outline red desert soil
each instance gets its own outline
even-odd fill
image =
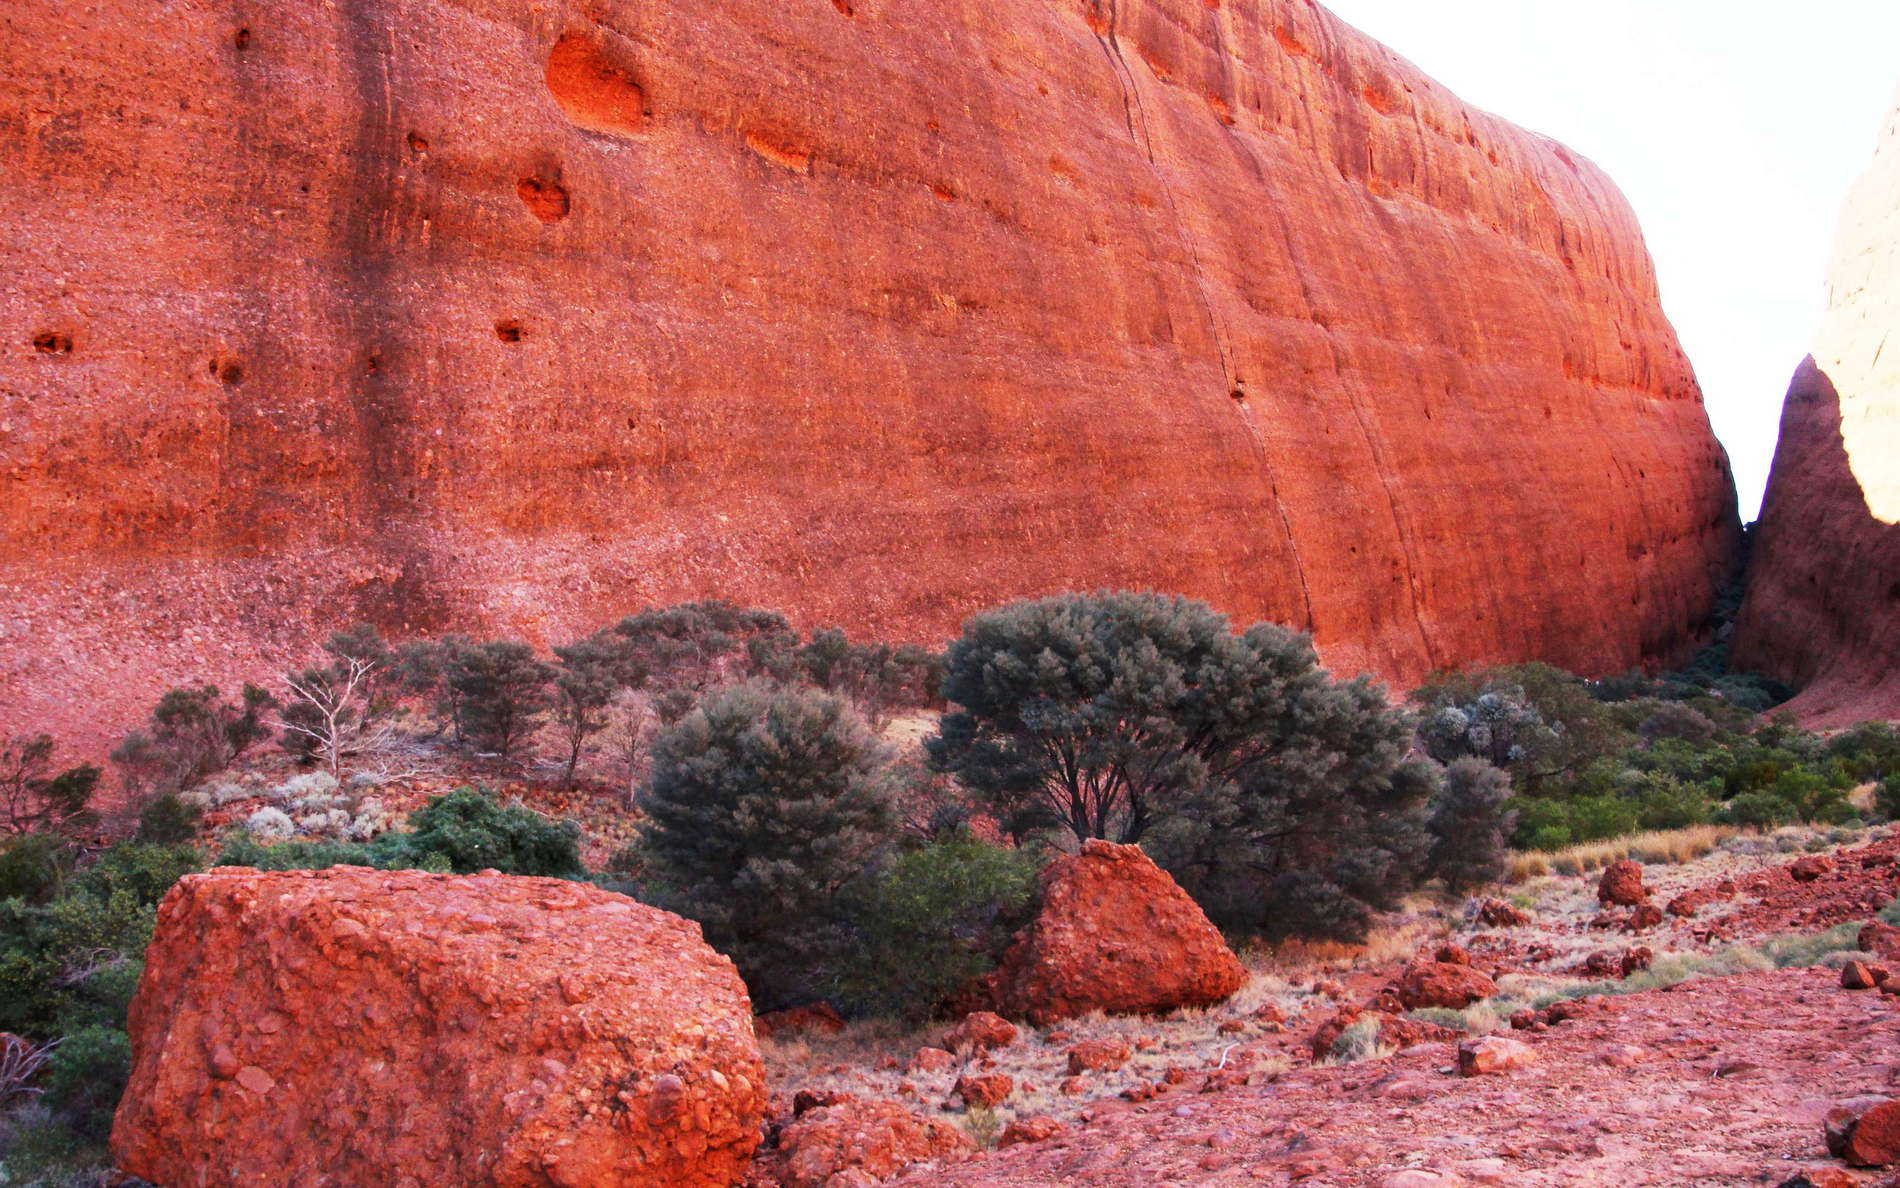
[[[1632,909],[1601,910],[1597,872],[1535,880],[1520,889],[1534,916],[1526,927],[1492,928],[1424,906],[1386,922],[1386,942],[1360,957],[1266,965],[1231,1003],[1163,1018],[1083,1019],[1035,1030],[990,1053],[939,1053],[941,1068],[856,1052],[857,1064],[829,1063],[822,1043],[765,1049],[778,1112],[798,1086],[897,1099],[923,1115],[982,1125],[949,1097],[956,1078],[983,1071],[1008,1073],[1016,1084],[998,1124],[1049,1116],[1030,1140],[910,1173],[894,1183],[923,1186],[1107,1185],[1146,1188],[1298,1183],[1333,1188],[1449,1188],[1454,1185],[1778,1185],[1806,1167],[1846,1185],[1883,1183],[1875,1172],[1851,1172],[1826,1155],[1821,1121],[1830,1107],[1861,1094],[1900,1095],[1900,996],[1846,988],[1833,965],[1772,970],[1755,944],[1766,938],[1867,921],[1899,891],[1900,832],[1817,854],[1714,852],[1687,865],[1644,867],[1653,905],[1700,891],[1701,909],[1632,934],[1617,926]],[[1411,962],[1436,958],[1499,978],[1500,1014],[1589,980],[1612,980],[1657,961],[1747,972],[1699,976],[1666,989],[1564,1000],[1528,1027],[1493,1034],[1529,1046],[1528,1061],[1487,1076],[1460,1077],[1457,1041],[1443,1040],[1337,1067],[1313,1063],[1309,1038],[1340,1010],[1380,1005]],[[1073,1078],[1067,1052],[1101,1040],[1124,1045],[1126,1065]],[[923,1034],[888,1039],[889,1049],[937,1041]],[[1769,850],[1780,835],[1741,846]],[[1609,972],[1583,969],[1594,954]]]
[[[1203,1093],[1195,1080],[1148,1103],[1099,1102],[1087,1122],[1047,1142],[992,1152],[952,1168],[903,1177],[896,1184],[996,1188],[1034,1185],[1197,1186],[1306,1184],[1316,1186],[1495,1184],[1518,1188],[1781,1182],[1803,1162],[1825,1165],[1821,1120],[1835,1101],[1860,1094],[1900,1092],[1900,1000],[1884,994],[1842,990],[1833,969],[1793,969],[1687,982],[1672,989],[1601,1001],[1581,1017],[1538,1035],[1515,1034],[1537,1053],[1530,1065],[1498,1076],[1458,1077],[1453,1044],[1426,1044],[1383,1060],[1341,1068],[1305,1068],[1281,1074],[1267,1084]],[[1446,1179],[1388,1180],[1410,1167],[1435,1172]]]

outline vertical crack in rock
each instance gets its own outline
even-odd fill
[[[1226,332],[1207,288],[1206,275],[1198,251],[1180,213],[1178,200],[1155,155],[1153,126],[1147,116],[1135,78],[1119,45],[1119,0],[1106,0],[1108,14],[1103,31],[1094,32],[1121,90],[1124,113],[1131,141],[1142,151],[1152,177],[1167,204],[1171,228],[1189,271],[1187,280],[1202,308],[1218,358],[1223,386],[1233,382],[1235,370]],[[1268,444],[1252,410],[1240,402],[1235,402],[1260,466],[1267,496],[1277,515],[1295,569],[1304,614],[1303,629],[1311,633],[1317,626],[1311,590],[1287,506],[1281,496],[1277,475]]]

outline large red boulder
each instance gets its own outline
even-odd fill
[[[1042,874],[1040,911],[1005,954],[994,979],[1001,1013],[1021,1017],[1039,1025],[1100,1010],[1112,1013],[1158,1012],[1222,1002],[1245,984],[1247,973],[1196,903],[1137,847],[1090,839],[1079,854],[1054,861]]]
[[[832,1105],[814,1109],[787,1125],[780,1133],[776,1173],[783,1188],[835,1188],[848,1184],[872,1183],[886,1179],[915,1164],[959,1157],[974,1149],[971,1140],[958,1128],[940,1120],[922,1117],[892,1101],[847,1097]]]
[[[112,1149],[121,1170],[164,1185],[242,1185],[301,1182],[320,1168],[327,1184],[477,1185],[498,1188],[727,1188],[744,1176],[765,1110],[764,1078],[745,988],[731,963],[705,945],[696,924],[582,883],[491,875],[465,877],[342,867],[280,874],[228,867],[185,878],[164,898],[130,1018],[134,1066],[112,1130]]]
[[[1599,881],[1598,896],[1600,902],[1615,906],[1632,907],[1647,901],[1650,891],[1644,886],[1642,865],[1632,860],[1624,859],[1613,863],[1606,867]]]
[[[1407,1011],[1431,1007],[1459,1009],[1497,994],[1496,982],[1484,973],[1468,965],[1439,961],[1426,961],[1413,963],[1403,971],[1395,986],[1396,995]]]

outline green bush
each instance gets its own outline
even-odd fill
[[[661,730],[652,744],[652,772],[640,798],[649,894],[703,925],[708,942],[737,962],[758,1006],[770,1010],[816,996],[843,941],[836,897],[894,836],[896,778],[890,755],[856,712],[840,699],[820,692],[756,681],[716,690],[682,718]]]
[[[1874,804],[1877,811],[1889,821],[1900,819],[1900,778],[1888,778],[1877,785],[1874,792]]]
[[[153,798],[140,813],[138,833],[138,841],[161,845],[172,845],[189,842],[195,838],[202,814],[200,809],[186,802],[176,794],[168,793]]]
[[[131,1067],[130,1039],[122,1026],[88,1026],[63,1037],[48,1063],[45,1074],[47,1103],[67,1120],[77,1134],[87,1141],[102,1142],[110,1131],[113,1114],[128,1079]]]
[[[56,894],[71,864],[70,849],[63,839],[43,834],[20,834],[0,842],[0,900],[15,899],[35,904],[44,903]]]
[[[840,998],[855,1013],[923,1016],[966,983],[990,969],[1032,898],[1038,862],[1028,851],[992,846],[965,833],[944,838],[899,855],[886,869],[848,896],[846,908],[856,936],[840,972]]]
[[[1271,624],[1256,624],[1237,636],[1225,618],[1193,599],[1107,591],[1021,602],[974,616],[948,651],[944,696],[954,706],[927,745],[933,763],[994,808],[1018,838],[1053,827],[1076,837],[1142,843],[1219,924],[1242,931],[1354,928],[1417,881],[1424,856],[1424,807],[1438,775],[1430,763],[1408,759],[1412,723],[1367,678],[1337,682],[1322,668],[1308,638]],[[1358,903],[1332,910],[1320,902],[1331,894]]]
[[[466,874],[488,869],[516,875],[579,878],[585,874],[579,855],[580,826],[570,821],[552,821],[520,805],[502,805],[485,792],[464,787],[434,798],[410,816],[408,829],[388,831],[371,842],[295,841],[267,844],[239,831],[227,837],[217,863],[269,870],[318,869],[342,865]]]
[[[1736,796],[1718,813],[1718,820],[1724,823],[1760,828],[1784,824],[1793,820],[1796,814],[1792,805],[1770,791],[1755,791]]]
[[[1443,879],[1449,890],[1462,891],[1501,880],[1509,868],[1508,839],[1515,828],[1516,812],[1509,805],[1512,790],[1508,774],[1482,759],[1468,757],[1455,760],[1446,769],[1442,790],[1432,804],[1428,825],[1432,840],[1427,872]]]
[[[375,865],[427,865],[431,857],[442,856],[452,872],[466,874],[490,868],[509,874],[575,878],[583,873],[579,855],[580,826],[570,821],[554,822],[520,805],[502,805],[489,795],[465,787],[435,798],[409,818],[409,830],[388,832],[372,842],[370,848],[408,861],[379,861]]]

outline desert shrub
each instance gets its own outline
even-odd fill
[[[846,1005],[858,1013],[924,1015],[973,978],[989,970],[1031,900],[1038,861],[1029,851],[992,846],[966,833],[947,836],[897,856],[886,868],[854,889],[845,906],[855,937],[840,970],[840,995]]]
[[[1416,880],[1421,859],[1424,803],[1436,775],[1429,765],[1407,760],[1412,724],[1366,678],[1337,683],[1321,667],[1307,637],[1260,623],[1237,636],[1212,608],[1185,598],[1103,592],[1021,602],[975,616],[948,650],[944,697],[956,706],[927,745],[933,762],[994,808],[1018,837],[1053,826],[1077,837],[1143,842],[1217,921],[1234,929],[1293,934],[1312,928],[1360,929],[1370,907],[1385,905]],[[1327,906],[1329,896],[1358,903]]]
[[[650,894],[703,925],[708,941],[737,962],[757,1003],[766,1010],[811,996],[842,942],[835,910],[837,895],[893,836],[895,779],[889,754],[858,714],[840,699],[820,692],[756,680],[714,691],[678,721],[660,730],[652,745],[652,772],[640,797]]]
[[[409,817],[409,830],[385,834],[369,847],[386,858],[373,865],[421,865],[438,855],[454,873],[467,874],[489,868],[509,874],[572,878],[583,874],[578,848],[580,831],[576,823],[552,821],[520,805],[503,805],[487,794],[466,787],[435,798]]]
[[[30,904],[44,903],[57,893],[71,865],[71,849],[63,839],[49,835],[27,833],[0,840],[0,900],[14,899]]]
[[[1692,743],[1703,743],[1712,739],[1717,731],[1716,724],[1707,717],[1688,705],[1676,702],[1665,702],[1656,706],[1653,712],[1646,716],[1636,728],[1644,738],[1651,740],[1670,738]]]
[[[322,869],[340,865],[379,867],[383,865],[381,854],[362,844],[327,840],[308,840],[268,842],[249,832],[238,830],[226,836],[214,864],[221,866],[240,866],[269,871]],[[447,872],[447,862],[445,857],[436,865],[443,872]]]
[[[149,800],[140,813],[137,837],[139,841],[159,845],[174,845],[194,840],[202,814],[200,810],[174,793],[168,793]]]
[[[65,1036],[53,1053],[46,1070],[46,1102],[64,1117],[83,1139],[94,1142],[104,1141],[110,1129],[114,1110],[129,1078],[131,1055],[129,1037],[122,1026],[93,1025]]]
[[[54,773],[52,759],[57,747],[51,735],[40,734],[0,740],[0,821],[0,834],[70,830],[84,827],[92,822],[91,801],[101,774],[99,767],[83,765]]]
[[[264,715],[276,705],[273,696],[261,687],[246,684],[237,703],[223,700],[217,687],[206,685],[175,688],[164,694],[150,713],[146,728],[129,734],[110,755],[128,789],[138,796],[181,792],[224,770],[252,746],[269,735]]]
[[[1900,818],[1900,777],[1885,779],[1875,787],[1873,800],[1876,811],[1883,817],[1890,821]]]
[[[574,822],[550,820],[518,804],[503,805],[484,792],[463,788],[435,797],[409,817],[409,829],[385,831],[369,842],[328,839],[288,840],[289,835],[273,830],[262,832],[248,828],[226,836],[217,864],[249,867],[266,870],[321,869],[339,864],[465,874],[491,868],[507,874],[578,878],[585,874],[578,853],[580,830]]]
[[[1772,792],[1766,790],[1745,793],[1730,800],[1718,814],[1718,818],[1726,823],[1752,827],[1768,827],[1787,823],[1795,818],[1794,807]]]
[[[1410,696],[1423,712],[1427,725],[1423,740],[1429,753],[1444,762],[1467,754],[1486,758],[1509,772],[1517,792],[1530,796],[1562,792],[1576,775],[1595,761],[1623,754],[1635,740],[1606,705],[1595,698],[1584,681],[1548,664],[1532,663],[1434,674]],[[1441,725],[1442,710],[1458,711]]]
[[[457,736],[479,751],[510,758],[528,739],[552,701],[549,685],[554,669],[536,657],[529,644],[499,639],[480,643],[465,643],[450,647],[444,657],[442,681],[452,693]]]
[[[725,601],[711,600],[646,610],[624,618],[612,628],[657,692],[656,704],[664,721],[672,722],[689,710],[697,694],[727,679],[761,674],[783,678],[793,675],[784,670],[785,658],[796,645],[796,636],[784,616],[774,611],[740,607]]]
[[[1374,1018],[1356,1022],[1343,1029],[1334,1040],[1325,1062],[1332,1065],[1345,1065],[1390,1055],[1394,1049],[1379,1044],[1380,1022]]]
[[[1891,722],[1871,721],[1861,723],[1841,733],[1827,743],[1827,755],[1841,764],[1843,769],[1855,782],[1883,783],[1892,777],[1900,777],[1900,728]]]
[[[1638,802],[1638,828],[1647,831],[1661,831],[1681,829],[1710,822],[1715,810],[1714,790],[1720,785],[1693,785],[1662,772],[1644,773],[1632,790]]]
[[[556,662],[552,674],[553,717],[568,753],[561,784],[571,786],[586,740],[608,728],[614,720],[610,710],[617,695],[644,682],[646,675],[623,640],[610,631],[601,631],[567,645],[554,647]]]
[[[895,708],[923,708],[939,702],[944,674],[942,657],[921,647],[852,643],[841,629],[827,628],[818,630],[789,657],[793,675],[814,686],[849,698],[874,724],[883,722]]]
[[[105,850],[89,865],[70,875],[55,898],[37,907],[18,900],[0,901],[0,1029],[43,1039],[61,1034],[62,1020],[77,1012],[96,1019],[98,1002],[110,1001],[119,983],[106,973],[111,967],[138,960],[150,938],[156,904],[177,879],[201,867],[201,856],[191,847],[123,843]]]
[[[1426,873],[1443,879],[1450,890],[1462,891],[1501,880],[1509,868],[1508,840],[1515,828],[1516,812],[1509,807],[1512,791],[1508,774],[1483,759],[1468,757],[1454,760],[1446,769],[1442,786],[1433,801],[1427,827],[1432,839]]]

